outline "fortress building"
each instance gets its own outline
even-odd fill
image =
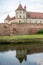
[[[9,15],[5,18],[4,23],[0,23],[0,35],[19,35],[32,34],[36,34],[39,30],[43,30],[43,13],[37,12],[29,12],[26,10],[26,6],[22,7],[22,5],[20,3],[18,7],[15,11],[15,16],[14,17],[10,17]]]
[[[16,23],[43,23],[43,13],[35,12],[29,12],[26,10],[26,6],[22,7],[22,5],[20,3],[18,7],[15,11],[16,15],[14,17],[10,18],[9,14],[4,21],[4,23],[9,23],[7,24]]]

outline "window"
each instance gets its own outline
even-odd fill
[[[19,23],[21,22],[20,20]]]
[[[16,17],[19,18],[18,14]]]
[[[21,14],[20,17],[21,19]]]

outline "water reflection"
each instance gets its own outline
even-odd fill
[[[21,64],[24,59],[26,62],[27,58],[27,50],[25,49],[19,50],[21,49],[17,50],[16,51],[16,57],[20,62]]]
[[[11,46],[9,45],[7,46],[3,46],[1,47],[0,45],[0,65],[43,65],[43,48],[32,48],[34,47],[29,48],[28,44],[27,46],[23,45],[17,45],[13,46],[15,45]],[[2,49],[2,47],[3,47],[3,48]],[[40,52],[42,53],[39,53]]]

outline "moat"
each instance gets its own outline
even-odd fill
[[[39,43],[37,48],[34,47],[37,45],[33,45],[33,48],[31,44],[30,45],[28,44],[14,44],[16,45],[12,44],[10,44],[4,45],[6,44],[2,45],[0,43],[0,65],[43,65],[43,47],[42,44],[39,48]]]

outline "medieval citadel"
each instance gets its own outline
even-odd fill
[[[43,30],[43,13],[37,12],[29,12],[26,10],[26,6],[22,7],[22,5],[20,3],[18,7],[15,11],[16,15],[15,16],[11,18],[9,15],[5,18],[4,23],[0,23],[0,35],[15,35],[28,34],[34,34],[38,32],[39,30]]]

